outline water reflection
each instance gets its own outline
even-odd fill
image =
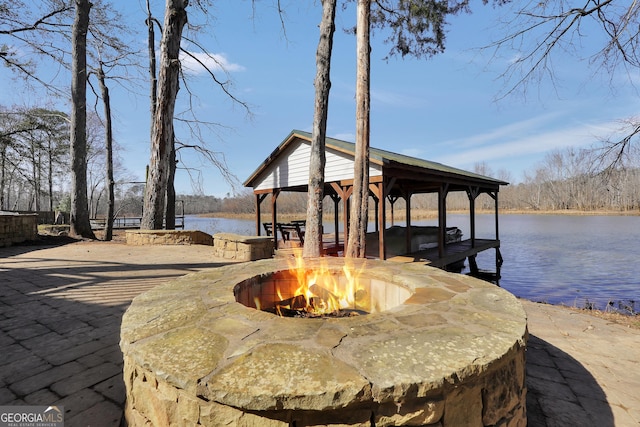
[[[619,301],[640,301],[640,267],[637,261],[640,256],[640,217],[596,216],[501,215],[500,221],[501,252],[504,258],[501,285],[516,295],[533,300],[582,307],[593,305],[599,309],[605,309],[610,300],[617,306]],[[481,230],[493,229],[493,217],[480,215],[476,226]],[[479,257],[486,257],[493,254],[483,253]]]
[[[615,306],[620,302],[627,304],[635,303],[635,311],[640,309],[640,217],[603,216],[523,215],[500,215],[501,252],[504,260],[500,285],[517,296],[537,301],[581,307],[593,303],[597,309],[604,309],[609,301],[613,301]],[[185,219],[186,229],[198,229],[208,233],[229,232],[248,235],[255,235],[255,221],[220,218],[202,218],[189,216]],[[494,215],[476,215],[476,237],[494,239]],[[467,215],[447,215],[447,225],[459,227],[463,232],[463,238],[469,238],[469,219]],[[480,268],[492,269],[495,264],[495,254],[493,250],[479,254],[478,261]],[[414,225],[438,225],[436,220],[414,221]],[[325,224],[325,232],[333,232],[333,221]]]

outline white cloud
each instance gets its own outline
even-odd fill
[[[615,119],[594,120],[581,122],[567,118],[574,115],[561,112],[544,114],[491,129],[487,131],[464,138],[458,138],[431,145],[404,148],[400,150],[401,154],[427,159],[460,168],[470,170],[479,162],[485,162],[495,170],[506,170],[512,173],[514,177],[520,176],[522,172],[540,162],[548,152],[557,149],[561,150],[569,147],[586,148],[593,146],[602,138],[620,134],[621,122]]]
[[[540,155],[555,149],[560,149],[568,147],[585,147],[593,144],[601,136],[614,130],[619,126],[618,122],[604,122],[592,124],[579,123],[564,127],[547,130],[543,130],[536,125],[544,123],[544,116],[501,127],[484,134],[464,139],[447,142],[446,146],[464,148],[439,157],[438,160],[444,163],[460,165],[471,165],[481,161],[488,162],[519,157]],[[484,142],[480,147],[473,143],[480,140]],[[551,129],[551,125],[543,126]],[[465,150],[464,147],[473,147]]]
[[[528,138],[540,138],[540,129],[548,127],[551,120],[561,116],[559,113],[549,113],[495,128],[483,133],[474,134],[470,136],[448,140],[425,147],[409,147],[402,150],[402,154],[420,158],[427,156],[435,161],[434,155],[440,150],[446,154],[438,156],[438,161],[451,164],[462,164],[468,162],[460,159],[470,156],[475,162],[489,159],[489,153],[501,155],[504,145],[524,143],[529,144]]]
[[[555,112],[538,116],[528,119],[508,124],[491,130],[487,132],[468,137],[446,141],[442,144],[446,146],[465,147],[482,146],[486,144],[493,144],[499,140],[525,134],[539,134],[539,129],[545,127],[553,119],[558,118],[564,114]]]
[[[203,65],[215,73],[217,71],[228,72],[244,71],[246,67],[230,62],[224,53],[214,54],[215,53],[194,52],[190,51],[188,56],[185,52],[180,52],[180,60],[185,73],[197,75],[206,73],[206,71]]]

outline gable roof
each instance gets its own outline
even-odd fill
[[[465,181],[497,188],[501,185],[509,185],[507,182],[431,161],[370,147],[369,152],[369,163],[380,165],[384,169],[392,169],[397,172],[403,170],[410,173],[428,176],[437,176],[453,178],[457,181]],[[264,172],[277,161],[281,154],[291,145],[300,140],[311,142],[312,134],[301,130],[292,130],[290,133],[250,176],[243,184],[247,187],[254,187]],[[355,143],[332,138],[325,137],[325,149],[340,152],[355,159]]]

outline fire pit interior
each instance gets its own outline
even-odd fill
[[[524,352],[526,341],[526,316],[520,304],[511,294],[489,283],[421,265],[368,260],[351,260],[352,265],[342,258],[321,258],[293,266],[274,259],[232,265],[186,276],[138,296],[123,317],[121,345],[124,355],[127,396],[126,413],[128,425],[249,425],[293,427],[342,425],[355,426],[525,426]]]
[[[324,266],[312,270],[301,265],[289,269],[253,277],[237,284],[234,288],[234,294],[237,302],[249,307],[269,312],[286,317],[347,317],[384,311],[400,305],[411,296],[411,292],[407,287],[378,279],[366,277],[364,272],[353,270],[346,274],[342,271],[336,272]]]

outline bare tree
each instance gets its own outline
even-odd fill
[[[0,209],[7,209],[8,194],[11,190],[12,184],[24,180],[29,188],[31,208],[40,209],[45,205],[40,200],[46,195],[48,209],[53,211],[54,195],[54,181],[61,176],[68,176],[66,170],[68,165],[67,156],[69,149],[69,121],[67,115],[58,111],[42,108],[23,109],[19,108],[9,112],[3,108],[0,111]]]
[[[147,42],[148,46],[149,64],[150,90],[150,101],[151,123],[150,128],[151,134],[151,138],[153,138],[153,120],[154,122],[157,103],[157,86],[155,40],[155,36],[154,25],[158,23],[152,14],[149,0],[146,1],[147,14],[146,23],[148,30],[148,37]]]
[[[26,4],[20,1],[0,3],[0,15],[6,15],[10,19],[4,20],[0,34],[10,36],[17,45],[25,48],[40,62],[47,60],[66,70],[71,63],[71,98],[72,104],[71,125],[72,129],[70,141],[72,172],[71,233],[78,236],[94,238],[90,225],[87,192],[86,164],[87,154],[86,108],[87,102],[86,89],[89,73],[87,62],[89,33],[103,45],[112,45],[120,31],[119,19],[110,19],[107,5],[100,0],[96,0],[92,3],[82,0],[71,2],[60,0],[45,0],[34,4]],[[9,48],[1,57],[19,75],[29,80],[38,82],[49,91],[59,95],[66,92],[53,82],[41,80],[36,71],[36,60],[22,61]],[[95,4],[93,16],[96,22],[89,21],[89,12]],[[70,21],[72,9],[74,11],[72,27]]]
[[[89,220],[86,173],[87,169],[86,154],[87,156],[86,114],[87,56],[86,51],[87,35],[89,24],[89,15],[91,4],[88,0],[75,0],[75,15],[72,38],[72,69],[71,98],[72,102],[71,125],[71,137],[70,141],[72,185],[70,221],[70,234],[88,238],[95,239]]]
[[[109,90],[106,84],[103,62],[99,62],[98,67],[98,77],[104,109],[105,144],[106,158],[105,170],[107,185],[107,214],[105,224],[105,233],[104,240],[108,241],[112,240],[113,234],[113,229],[115,202],[114,189],[115,185],[113,167],[113,139],[111,115],[111,108]]]
[[[354,179],[348,239],[345,256],[355,258],[364,258],[366,248],[365,244],[368,221],[369,175],[370,100],[370,26],[371,0],[358,0],[357,6],[356,49],[357,62],[356,81],[356,133],[354,167]]]
[[[421,0],[408,2],[395,0],[357,0],[357,23],[355,31],[357,40],[356,111],[356,144],[354,170],[354,182],[346,257],[364,257],[366,252],[366,234],[368,222],[369,175],[369,137],[370,129],[369,120],[370,98],[370,33],[372,28],[376,28],[390,30],[391,35],[385,41],[392,46],[387,58],[397,55],[403,56],[429,57],[443,51],[445,46],[445,34],[446,16],[468,10],[468,0],[452,1],[439,1]]]
[[[161,45],[160,72],[158,82],[158,102],[154,119],[151,158],[144,202],[144,210],[141,225],[141,229],[161,229],[163,224],[170,156],[172,148],[174,135],[173,120],[178,87],[178,81],[180,65],[179,61],[180,45],[183,28],[187,21],[187,0],[167,0],[163,28]]]
[[[640,3],[636,1],[624,3],[607,0],[571,0],[558,2],[528,2],[505,22],[506,35],[486,47],[497,52],[508,50],[518,52],[502,75],[506,86],[500,97],[505,97],[519,89],[526,91],[529,84],[536,84],[543,80],[551,81],[555,85],[558,78],[553,65],[554,55],[577,55],[579,60],[603,70],[613,83],[618,72],[624,73],[629,83],[633,84],[636,67],[640,67]],[[601,167],[606,169],[618,167],[624,159],[630,144],[640,136],[640,120],[636,117],[625,121],[623,130],[614,136],[603,137],[599,148]],[[603,40],[603,44],[594,44],[592,40]]]
[[[235,185],[238,181],[229,170],[222,154],[207,148],[207,142],[203,135],[202,128],[214,129],[221,124],[200,119],[195,112],[192,105],[195,94],[190,88],[188,80],[182,72],[179,63],[180,53],[199,64],[218,87],[235,103],[240,105],[249,113],[249,107],[232,94],[229,88],[230,82],[221,80],[198,56],[180,46],[182,39],[202,50],[207,58],[223,68],[214,55],[208,53],[201,44],[183,34],[182,29],[186,25],[187,1],[167,0],[162,31],[160,67],[154,120],[152,124],[152,149],[147,188],[145,194],[145,205],[143,217],[143,228],[162,228],[164,208],[170,217],[172,205],[166,197],[172,197],[173,174],[177,163],[173,158],[179,159],[178,150],[185,148],[195,148],[202,158],[216,166],[225,180]],[[179,122],[187,128],[192,139],[198,141],[198,144],[180,144],[173,125],[173,121]],[[179,76],[181,85],[189,98],[187,111],[175,112],[175,104],[179,83]],[[171,37],[171,68],[171,80],[167,79],[166,35]],[[197,0],[194,5],[206,15],[207,0]],[[184,19],[178,35],[176,20],[183,14]],[[154,21],[148,10],[147,24],[152,26]],[[154,61],[150,56],[150,74],[156,75],[152,70]],[[161,134],[163,139],[171,140],[171,144],[166,140],[161,146],[158,139]],[[167,95],[172,95],[171,108],[169,112]],[[173,30],[167,29],[167,25],[176,26]],[[166,86],[170,84],[174,86],[170,91]],[[170,112],[173,116],[166,116]],[[149,54],[153,56],[151,49]]]
[[[325,144],[327,120],[329,102],[331,57],[335,24],[336,0],[324,0],[322,4],[323,12],[320,27],[320,37],[316,54],[316,75],[314,83],[315,92],[314,115],[309,168],[308,196],[306,222],[305,241],[303,251],[303,257],[319,257],[322,252],[322,219],[324,191],[324,172],[326,160],[325,153]]]
[[[51,93],[62,95],[65,91],[49,80],[41,78],[37,70],[37,62],[32,59],[36,57],[42,60],[49,60],[58,65],[62,64],[65,51],[58,43],[69,30],[69,19],[73,8],[68,1],[60,0],[47,0],[26,3],[21,0],[0,0],[0,55],[0,61],[18,76],[24,79],[27,83],[36,83],[47,89]],[[7,43],[1,41],[7,39]]]

